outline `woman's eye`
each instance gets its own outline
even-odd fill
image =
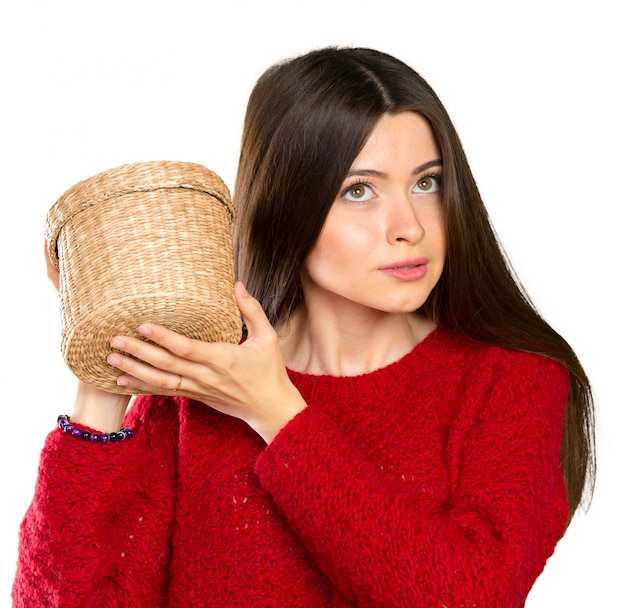
[[[344,193],[343,197],[350,201],[359,202],[369,200],[372,196],[372,192],[370,186],[362,183],[357,183],[347,188]]]
[[[434,193],[440,191],[440,186],[441,178],[436,175],[427,175],[420,178],[417,182],[415,186],[416,191],[422,193]]]

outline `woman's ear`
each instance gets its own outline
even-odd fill
[[[50,260],[48,244],[44,239],[44,253],[46,262],[47,270],[47,275],[48,277],[54,285],[57,291],[59,290],[59,284],[60,276],[59,269],[54,266]]]

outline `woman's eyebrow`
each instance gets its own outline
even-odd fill
[[[442,159],[434,159],[423,164],[417,167],[413,172],[414,175],[424,172],[424,171],[434,167],[442,167],[443,163]]]
[[[372,169],[364,169],[356,168],[350,170],[346,176],[348,178],[355,176],[370,176],[383,178],[387,177],[387,173]],[[413,176],[419,174],[428,169],[439,166],[443,166],[442,159],[434,159],[416,167],[412,172]]]

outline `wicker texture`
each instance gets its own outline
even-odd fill
[[[82,380],[111,392],[133,394],[137,392],[115,384],[119,372],[105,362],[111,351],[110,340],[114,335],[133,335],[141,338],[136,329],[141,322],[156,322],[194,339],[237,343],[241,337],[241,320],[233,295],[234,267],[231,228],[234,212],[228,188],[214,172],[198,164],[168,161],[157,161],[123,165],[83,180],[65,192],[47,213],[45,231],[51,261],[60,270],[61,349],[64,360],[75,375]]]

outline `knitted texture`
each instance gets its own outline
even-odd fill
[[[569,377],[561,365],[538,356],[481,345],[448,330],[438,329],[402,359],[373,373],[352,377],[315,376],[288,372],[310,407],[295,417],[268,447],[245,423],[184,398],[137,397],[123,424],[135,429],[134,440],[110,445],[91,445],[54,430],[44,445],[34,498],[22,523],[18,569],[13,588],[14,607],[275,607],[414,607],[423,608],[520,607],[565,530],[568,512],[559,451]]]

